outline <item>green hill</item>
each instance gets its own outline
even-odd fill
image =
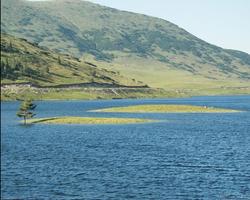
[[[81,84],[91,86],[105,86],[116,87],[121,86],[125,87],[132,86],[138,87],[143,85],[143,84],[121,76],[116,72],[98,68],[96,65],[81,61],[77,58],[68,55],[60,54],[54,52],[44,48],[42,48],[35,44],[29,42],[24,39],[19,39],[9,35],[1,34],[1,84],[16,83],[21,83],[28,82],[38,87],[53,87],[63,85],[65,86],[75,84],[73,85]]]
[[[19,0],[2,0],[2,14],[1,25],[2,31],[37,43],[41,46],[48,47],[59,52],[69,54],[110,70],[118,70],[123,75],[132,79],[140,80],[152,87],[159,87],[167,89],[191,91],[189,92],[193,94],[242,93],[239,89],[245,89],[249,92],[250,78],[250,55],[239,51],[227,50],[221,48],[203,41],[177,26],[165,20],[134,13],[122,11],[79,0],[61,0],[34,2]]]

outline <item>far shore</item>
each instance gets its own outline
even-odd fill
[[[27,99],[37,100],[41,101],[46,100],[95,100],[104,99],[102,100],[118,99],[149,99],[172,98],[185,98],[197,96],[227,96],[250,95],[250,88],[242,87],[234,88],[218,89],[209,90],[207,91],[191,89],[176,89],[172,88],[166,89],[159,88],[137,87],[112,87],[108,86],[104,87],[87,87],[82,87],[85,85],[74,84],[65,88],[65,84],[54,88],[52,86],[48,87],[36,87],[32,85],[22,83],[24,84],[17,84],[1,85],[1,101],[15,101]]]

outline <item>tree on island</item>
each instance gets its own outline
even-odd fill
[[[25,100],[21,103],[18,113],[17,111],[17,116],[24,119],[23,120],[24,125],[26,125],[26,120],[34,117],[35,115],[36,114],[32,112],[35,110],[36,106],[32,101],[33,100]]]

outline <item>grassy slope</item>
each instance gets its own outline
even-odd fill
[[[92,62],[109,70],[114,70],[119,69],[120,73],[125,76],[133,78],[137,80],[142,80],[150,86],[150,87],[163,88],[169,91],[173,91],[183,93],[187,93],[190,95],[212,95],[219,94],[223,95],[232,94],[250,94],[250,81],[246,79],[242,80],[237,78],[226,78],[224,77],[211,79],[200,75],[195,75],[189,72],[168,67],[162,63],[156,62],[155,61],[141,60],[136,59],[136,62],[131,61],[131,64],[126,64],[124,65],[122,61],[117,62],[112,65],[108,65],[104,62],[96,61],[91,59]]]
[[[218,108],[210,107],[199,106],[183,105],[134,105],[136,106],[118,107],[108,108],[99,110],[95,110],[95,112],[115,112],[142,113],[221,113],[236,112],[240,112],[236,110]]]
[[[43,49],[38,46],[23,39],[19,39],[9,35],[1,34],[1,61],[5,63],[9,63],[10,68],[14,68],[7,76],[1,77],[3,83],[29,82],[41,86],[50,86],[64,84],[96,83],[103,84],[114,84],[128,86],[138,86],[143,85],[134,80],[123,77],[116,72],[98,68],[90,63],[83,62],[78,59],[71,56],[56,53],[47,49]],[[4,68],[2,64],[0,68]]]
[[[175,25],[167,21],[143,15],[120,11],[87,2],[65,0],[59,1],[37,2],[27,2],[19,0],[3,0],[2,3],[3,12],[2,17],[2,30],[4,31],[36,42],[40,45],[49,47],[65,53],[69,53],[95,63],[108,69],[119,70],[123,75],[140,80],[154,87],[159,87],[176,90],[183,90],[187,91],[193,89],[189,92],[195,94],[234,93],[246,93],[250,92],[249,86],[250,70],[250,55],[236,51],[223,49],[207,43],[197,38]],[[242,87],[248,87],[248,89],[239,89]]]

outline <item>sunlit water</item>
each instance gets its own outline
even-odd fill
[[[35,125],[28,127],[20,126],[15,114],[19,106],[19,102],[2,102],[2,125],[1,130],[2,134],[1,151],[2,160],[1,165],[1,191],[2,199],[119,199],[218,199],[250,199],[250,96],[237,96],[235,97],[199,97],[183,99],[129,100],[92,101],[57,101],[37,102],[37,117],[60,116],[68,115],[73,116],[137,117],[155,119],[163,119],[164,122],[144,124],[122,125]],[[226,108],[239,109],[245,111],[240,113],[214,114],[147,114],[89,113],[85,111],[113,106],[121,106],[139,104],[185,104],[211,106],[216,106]]]

